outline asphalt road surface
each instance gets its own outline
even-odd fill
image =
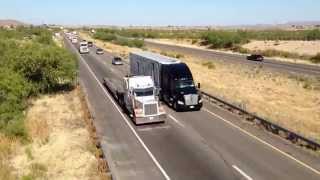
[[[79,79],[88,99],[90,110],[93,115],[98,134],[102,141],[102,146],[115,179],[181,179],[185,180],[192,179],[235,179],[296,180],[306,179],[311,180],[320,180],[320,162],[319,157],[303,150],[279,138],[258,129],[242,121],[236,116],[218,107],[206,103],[201,111],[177,113],[167,107],[166,111],[168,116],[165,123],[141,126],[135,126],[130,119],[121,110],[102,84],[102,78],[106,76],[117,79],[121,82],[122,77],[128,73],[128,65],[116,66],[111,64],[112,54],[106,51],[104,55],[95,55],[96,47],[92,47],[90,54],[79,55]],[[68,40],[65,40],[66,47],[77,54],[77,45],[71,44]]]
[[[302,64],[298,64],[287,62],[283,62],[267,58],[262,62],[251,61],[247,60],[245,55],[231,54],[220,52],[209,51],[209,50],[186,47],[175,45],[171,45],[160,43],[152,42],[145,39],[145,43],[147,47],[156,48],[160,49],[164,51],[173,51],[178,53],[185,54],[201,58],[211,60],[209,59],[220,60],[232,63],[239,63],[254,66],[258,66],[262,65],[263,68],[285,73],[296,73],[310,75],[320,76],[320,66]]]

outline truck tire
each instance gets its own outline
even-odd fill
[[[177,102],[176,100],[173,104],[173,108],[176,112],[180,112],[180,108],[179,110]]]

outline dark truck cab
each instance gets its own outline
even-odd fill
[[[177,59],[168,57],[153,53],[149,52],[137,52],[133,53],[130,53],[130,59],[131,67],[130,69],[131,75],[148,75],[153,77],[156,86],[159,92],[159,98],[177,111],[196,110],[200,110],[203,104],[202,103],[201,93],[198,89],[201,85],[196,86],[193,79],[191,71],[185,63],[181,62]]]
[[[194,83],[193,78],[191,72],[188,67],[185,63],[177,63],[179,64],[163,65],[161,73],[161,83],[160,98],[171,106],[177,111],[186,110],[200,110],[202,106],[202,102],[201,95],[198,90]]]

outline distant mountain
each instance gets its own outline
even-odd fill
[[[295,21],[286,23],[288,25],[304,26],[311,26],[320,25],[320,21]]]
[[[2,20],[0,18],[0,27],[9,26],[21,26],[26,25],[26,24],[20,21],[8,19]]]

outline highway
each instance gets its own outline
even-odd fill
[[[172,45],[145,40],[145,44],[147,47],[160,49],[164,51],[171,51],[192,56],[198,57],[202,59],[211,60],[220,60],[226,62],[235,63],[239,63],[252,66],[258,66],[262,65],[264,68],[275,71],[285,73],[296,73],[309,75],[320,76],[320,66],[312,65],[300,64],[296,63],[284,62],[267,58],[263,62],[259,62],[251,61],[247,60],[245,55],[234,54],[230,54],[221,52],[217,52],[203,49],[199,49],[190,47],[186,47],[177,45]]]
[[[320,161],[318,157],[272,135],[258,129],[242,121],[236,116],[218,107],[205,103],[203,110],[196,112],[187,112],[177,113],[166,107],[168,117],[165,123],[141,126],[135,126],[131,121],[122,111],[101,83],[103,77],[107,76],[119,79],[119,83],[124,75],[128,74],[128,65],[116,66],[111,64],[112,54],[107,52],[103,55],[95,55],[96,47],[92,47],[90,54],[79,55],[79,80],[88,98],[90,110],[93,115],[98,135],[101,139],[103,149],[111,169],[114,179],[249,179],[288,179],[293,180],[308,179],[312,180],[320,179]],[[75,46],[65,39],[66,47],[77,54]]]

